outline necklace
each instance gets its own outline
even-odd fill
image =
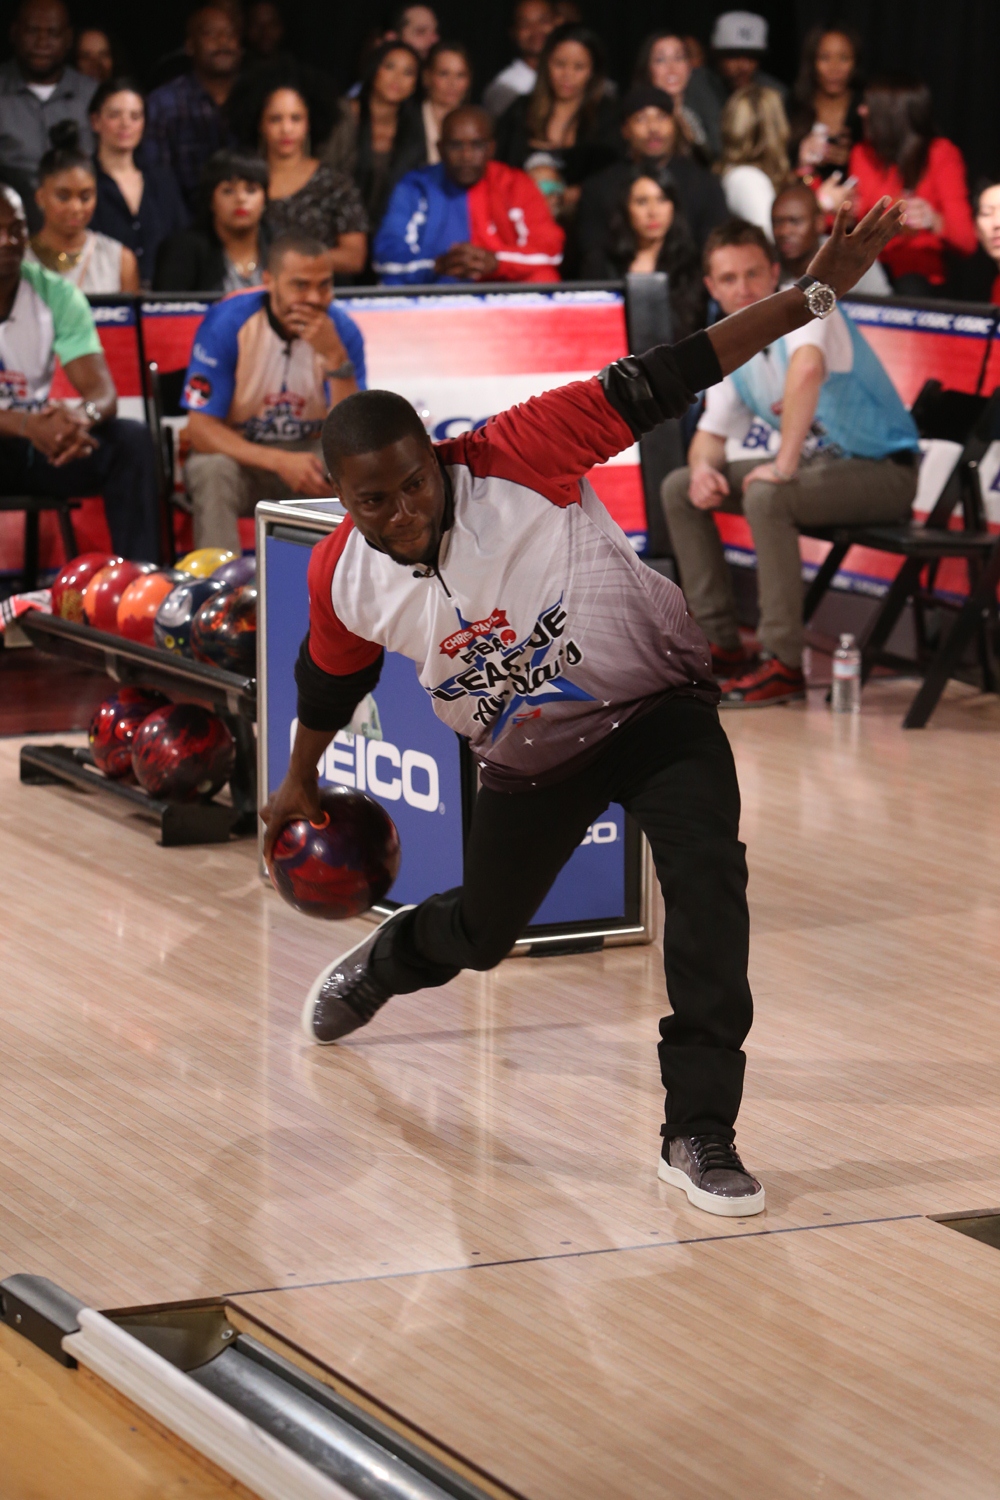
[[[64,275],[78,264],[86,245],[75,251],[56,251],[46,245],[36,236],[31,239],[30,243],[35,254],[41,263],[48,269]]]

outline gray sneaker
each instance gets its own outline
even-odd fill
[[[664,1142],[658,1168],[659,1179],[684,1190],[691,1204],[713,1214],[740,1218],[761,1213],[765,1207],[765,1191],[759,1181],[746,1171],[734,1145],[722,1135],[704,1134],[689,1137],[675,1136]]]
[[[369,972],[369,963],[375,944],[388,925],[413,909],[412,904],[400,908],[376,927],[369,935],[321,971],[311,987],[305,1001],[301,1019],[302,1029],[309,1042],[324,1044],[333,1043],[369,1022],[392,994]]]

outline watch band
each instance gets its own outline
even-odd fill
[[[92,426],[99,426],[104,419],[100,409],[95,402],[89,400],[82,403],[82,409]]]

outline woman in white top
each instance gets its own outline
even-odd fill
[[[469,55],[462,43],[443,41],[436,44],[428,55],[423,75],[425,94],[422,111],[427,150],[427,161],[433,165],[441,161],[438,146],[443,120],[449,113],[467,100],[471,91],[472,71]]]
[[[717,165],[728,209],[732,215],[756,225],[772,239],[771,210],[776,194],[789,178],[790,167],[787,151],[789,127],[780,95],[773,89],[752,85],[736,91],[725,104],[721,119],[722,154]]]
[[[92,159],[80,150],[77,126],[71,121],[62,121],[50,130],[51,149],[41,159],[36,201],[43,215],[43,227],[30,241],[25,258],[65,277],[85,293],[138,292],[140,284],[137,260],[133,252],[119,242],[88,228],[97,204],[96,170]]]

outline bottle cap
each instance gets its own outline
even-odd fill
[[[852,633],[840,633],[840,648],[845,650],[850,649],[854,646],[855,639]]]

